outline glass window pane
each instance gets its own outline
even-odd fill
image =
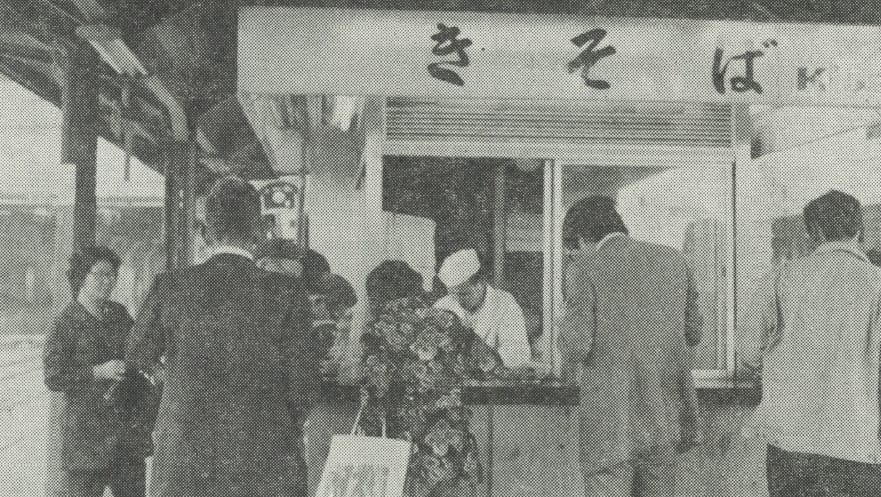
[[[803,224],[802,210],[808,202],[832,189],[843,191],[857,198],[862,203],[865,228],[865,249],[872,258],[881,252],[881,172],[881,143],[871,130],[878,117],[876,113],[858,109],[780,108],[766,111],[756,126],[756,138],[764,153],[737,171],[737,312],[738,329],[736,338],[740,354],[750,354],[758,348],[760,293],[775,266],[787,260],[806,255],[814,249]]]
[[[695,369],[724,369],[727,340],[727,290],[726,271],[728,260],[726,245],[730,215],[731,167],[724,165],[709,165],[705,167],[602,167],[583,165],[563,165],[562,170],[562,215],[577,201],[587,196],[600,194],[609,196],[617,201],[618,209],[632,237],[644,241],[669,246],[682,252],[692,271],[699,294],[698,303],[703,322],[702,340],[695,350]]]
[[[433,250],[433,267],[423,273],[429,282],[445,257],[457,250],[470,247],[477,250],[485,267],[485,274],[492,285],[496,278],[496,267],[502,269],[501,288],[510,292],[523,310],[527,333],[533,345],[533,355],[537,357],[543,349],[542,333],[544,269],[543,230],[544,176],[543,161],[517,161],[506,159],[475,159],[451,157],[386,156],[384,160],[383,209],[390,213],[430,219],[436,222],[432,240],[398,240],[386,247],[386,258],[398,258],[392,245],[401,246],[405,244],[423,247],[423,251]],[[497,243],[503,243],[503,260],[496,264]],[[496,229],[502,223],[502,239],[496,240]],[[436,282],[434,287],[439,296],[445,293]],[[499,198],[504,200],[499,204],[495,201]],[[504,175],[499,183],[498,174]],[[431,233],[422,233],[427,238]]]

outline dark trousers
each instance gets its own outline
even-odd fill
[[[881,466],[833,458],[820,455],[790,452],[769,445],[767,456],[767,474],[769,497],[876,497],[881,495]]]
[[[71,470],[67,471],[70,483],[69,492],[70,497],[103,497],[105,487],[110,487],[114,497],[145,497],[145,463],[144,459],[134,460],[123,460],[116,460],[110,468],[95,470]]]

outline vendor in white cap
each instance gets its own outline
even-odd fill
[[[523,311],[510,293],[489,286],[480,274],[480,263],[476,251],[472,249],[464,249],[456,252],[447,257],[442,264],[438,276],[442,283],[447,287],[449,294],[438,301],[434,306],[455,313],[466,327],[473,329],[476,335],[497,351],[504,365],[512,369],[533,364],[531,358],[531,350],[527,336]]]

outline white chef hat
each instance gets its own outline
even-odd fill
[[[474,249],[464,249],[453,253],[444,260],[438,273],[438,277],[447,288],[452,288],[466,282],[480,270],[480,262],[477,253]]]

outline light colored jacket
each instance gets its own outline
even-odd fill
[[[881,350],[881,269],[871,265],[863,252],[853,243],[831,242],[822,245],[811,254],[783,264],[769,281],[774,287],[767,295],[762,311],[762,400],[747,431],[755,430],[771,444],[784,450],[821,455],[867,463],[881,463],[881,445],[879,439],[879,354]]]
[[[579,369],[581,394],[580,411],[580,442],[582,467],[585,473],[594,472],[634,458],[646,452],[670,452],[684,438],[691,440],[695,429],[697,404],[688,345],[694,345],[700,341],[700,320],[697,315],[696,294],[683,256],[673,248],[638,241],[626,236],[615,236],[607,240],[596,250],[584,250],[576,254],[566,270],[564,285],[566,312],[561,323],[561,352],[565,360]]]

